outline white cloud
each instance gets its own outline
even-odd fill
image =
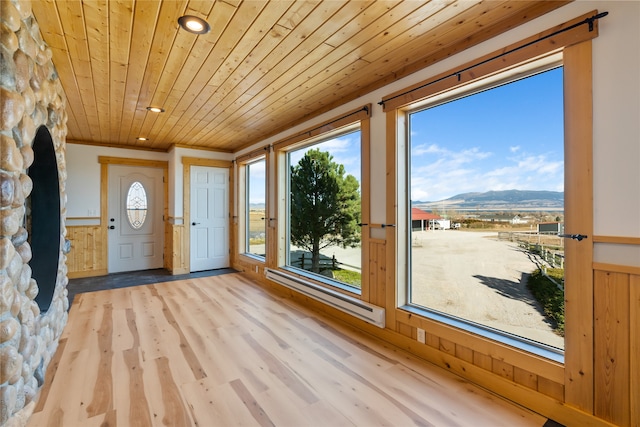
[[[563,191],[563,169],[564,163],[562,159],[556,160],[553,156],[542,154],[534,155],[522,152],[518,156],[504,158],[476,147],[454,152],[434,144],[430,145],[425,144],[415,148],[412,153],[412,192],[411,196],[413,200],[434,201],[445,199],[461,193],[508,190],[512,189],[527,190],[540,190]]]

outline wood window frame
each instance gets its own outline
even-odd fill
[[[270,246],[269,229],[271,228],[269,194],[270,189],[269,185],[271,148],[267,146],[262,149],[257,150],[235,159],[235,169],[237,188],[237,204],[234,216],[237,220],[237,231],[233,234],[237,239],[237,256],[244,258],[244,261],[251,263],[267,264],[267,258],[270,257]],[[249,253],[246,236],[247,224],[247,195],[249,190],[248,186],[247,171],[248,166],[263,159],[265,163],[265,241],[265,256],[263,257]]]
[[[333,118],[274,143],[272,147],[275,161],[274,174],[275,189],[270,185],[269,191],[276,191],[274,230],[270,235],[272,243],[269,247],[267,253],[269,260],[268,267],[275,269],[284,269],[284,247],[286,240],[286,221],[277,221],[286,215],[286,184],[287,178],[286,163],[286,154],[291,150],[292,146],[300,144],[307,140],[316,139],[345,127],[358,123],[360,132],[361,144],[361,224],[369,224],[371,211],[370,194],[370,119],[372,111],[372,104],[368,104]],[[369,265],[367,261],[369,257],[369,243],[370,237],[369,226],[364,225],[362,229],[361,238],[362,262],[360,295],[339,287],[331,287],[337,291],[348,294],[369,303],[373,297],[369,283]],[[299,277],[323,286],[332,286],[324,282],[318,282],[305,275]],[[272,250],[273,256],[268,255]],[[295,274],[288,270],[288,274]]]
[[[545,358],[424,317],[400,308],[398,302],[406,298],[405,286],[400,287],[398,283],[407,283],[400,270],[404,267],[396,228],[386,228],[387,257],[386,324],[394,326],[398,320],[412,326],[434,331],[454,343],[461,343],[517,367],[526,366],[528,370],[564,385],[563,402],[586,412],[594,412],[594,379],[593,260],[593,160],[592,71],[591,40],[598,36],[598,20],[593,20],[591,25],[576,25],[596,15],[596,10],[560,25],[419,83],[384,97],[381,103],[386,114],[387,222],[396,223],[407,208],[398,199],[398,180],[407,173],[398,169],[399,150],[406,146],[406,117],[404,112],[409,106],[555,52],[562,52],[564,72],[565,172],[565,212],[572,212],[569,223],[575,228],[566,232],[587,234],[590,238],[582,242],[567,239],[564,252],[575,261],[564,270],[567,280],[581,285],[568,287],[565,291],[565,338],[564,365]],[[549,404],[540,401],[547,413]],[[501,57],[502,52],[514,52]]]

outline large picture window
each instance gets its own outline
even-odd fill
[[[409,199],[407,209],[407,251],[409,255],[408,299],[409,305],[426,309],[432,313],[502,334],[560,350],[564,348],[564,241],[558,235],[564,232],[564,179],[563,68],[555,64],[541,72],[539,68],[525,77],[510,78],[421,107],[408,113]]]
[[[303,273],[359,294],[362,282],[361,219],[361,134],[359,127],[351,126],[346,130],[292,147],[286,152],[287,172],[287,194],[286,265]]]

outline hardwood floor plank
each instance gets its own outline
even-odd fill
[[[44,383],[41,390],[39,399],[34,409],[34,413],[37,413],[43,410],[44,404],[47,400],[52,384],[54,378],[55,378],[58,368],[60,365],[60,360],[65,351],[66,344],[68,339],[66,338],[60,340],[58,347],[50,363],[46,374]]]
[[[45,385],[28,426],[234,426],[346,426],[407,425],[430,426],[505,425],[542,426],[546,419],[514,405],[378,339],[308,309],[287,298],[271,294],[241,274],[229,274],[78,295],[56,354],[49,367]]]
[[[188,410],[184,403],[178,386],[174,380],[171,372],[169,359],[162,357],[155,360],[157,367],[157,376],[161,379],[162,401],[164,412],[164,416],[162,420],[163,424],[167,425],[184,426],[188,426],[193,424],[190,418]]]
[[[319,426],[326,426],[330,425],[334,427],[354,427],[358,424],[356,424],[340,413],[334,410],[325,401],[321,401],[309,406],[305,410],[306,416],[308,420],[313,420],[313,423]]]
[[[144,369],[140,362],[139,349],[135,347],[130,349],[123,351],[124,360],[129,376],[129,388],[128,392],[129,396],[129,402],[136,402],[129,405],[129,422],[131,426],[138,426],[142,427],[151,425],[151,416],[149,412],[149,404],[145,393],[144,380]]]
[[[121,352],[131,348],[139,346],[139,336],[135,337],[131,329],[131,321],[129,312],[133,314],[132,309],[122,309],[118,308],[113,310],[112,316],[113,326],[113,337],[112,348],[115,353]]]
[[[93,397],[89,405],[86,410],[89,417],[95,416],[99,414],[105,414],[111,407],[113,387],[111,374],[112,368],[113,349],[112,346],[113,324],[112,316],[113,308],[112,303],[105,303],[101,326],[98,332],[98,349],[100,354],[99,358],[98,373],[93,389]]]
[[[84,381],[84,376],[77,367],[86,366],[89,350],[77,351],[69,351],[69,347],[64,347],[59,366],[48,391],[41,394],[47,397],[41,411],[33,414],[29,421],[29,426],[56,426],[77,425],[79,421],[79,416],[85,404],[82,393],[78,393]]]
[[[244,334],[242,337],[259,356],[267,363],[269,371],[278,379],[289,388],[300,398],[307,403],[314,403],[319,399],[298,377],[287,365],[282,362],[259,343],[249,334]]]
[[[136,323],[140,338],[140,349],[143,362],[163,357],[171,358],[172,372],[181,382],[187,382],[195,380],[192,367],[185,358],[183,352],[180,348],[180,339],[174,328],[169,324],[162,310],[164,305],[158,298],[153,296],[153,290],[148,286],[141,286],[131,293],[133,308],[137,317]]]
[[[345,358],[350,356],[350,353],[344,349],[341,345],[330,338],[305,325],[304,322],[297,321],[291,317],[286,313],[277,313],[277,316],[287,321],[290,326],[296,329],[299,333],[293,334],[299,337],[303,337],[310,340],[341,358]]]
[[[238,313],[245,318],[262,330],[275,340],[282,350],[286,350],[290,348],[290,345],[277,334],[263,322],[242,309],[237,309]]]
[[[207,427],[211,425],[230,426],[248,426],[257,425],[255,420],[228,383],[223,385],[211,384],[210,377],[197,382],[183,385],[181,389],[185,398],[189,403],[195,426]]]
[[[364,377],[359,373],[351,369],[336,359],[321,350],[317,350],[316,353],[319,357],[328,362],[340,371],[346,374],[354,380],[378,394],[382,397],[384,401],[390,402],[394,406],[401,412],[408,417],[413,424],[417,426],[434,426],[429,422],[423,418],[404,404],[389,394],[379,387],[373,382]]]
[[[261,427],[274,427],[275,425],[246,387],[240,379],[232,380],[230,384],[237,395],[242,401],[253,417]]]
[[[157,291],[155,285],[150,285],[150,289],[152,290],[152,294],[158,298],[162,305],[162,312],[169,324],[173,327],[179,338],[179,345],[182,352],[194,375],[195,379],[201,379],[207,376],[205,371],[192,348],[188,343],[186,338],[181,328],[171,310],[170,310],[164,297],[157,295]]]

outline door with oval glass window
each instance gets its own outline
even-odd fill
[[[108,273],[154,269],[163,267],[164,234],[163,229],[163,173],[162,169],[134,166],[109,165],[108,222]]]

